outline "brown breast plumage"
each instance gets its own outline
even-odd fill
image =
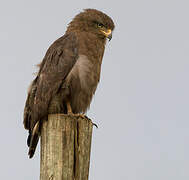
[[[92,97],[95,92],[98,82],[98,76],[96,73],[98,67],[100,66],[99,63],[93,64],[89,58],[87,56],[83,55],[79,55],[79,58],[66,79],[66,84],[67,82],[70,92],[70,100],[72,109],[74,113],[76,113],[85,112],[89,106],[92,99]]]

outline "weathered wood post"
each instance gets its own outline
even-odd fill
[[[40,176],[40,180],[88,180],[89,170],[90,157],[91,143],[93,123],[87,118],[79,116],[60,114],[50,114],[48,117],[48,121],[43,122],[41,133],[41,151]]]

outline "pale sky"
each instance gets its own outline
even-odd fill
[[[33,180],[39,179],[39,147],[33,159],[28,159],[27,153],[28,149],[26,145],[27,131],[24,130],[22,120],[28,85],[34,77],[33,73],[37,71],[36,65],[42,60],[47,49],[52,42],[64,34],[67,25],[75,15],[85,8],[95,8],[103,11],[113,18],[116,26],[111,42],[107,44],[102,67],[100,83],[87,115],[100,127],[93,132],[90,173],[90,180],[189,180],[189,174],[189,87],[188,83],[189,71],[189,1],[185,0],[118,0],[114,1],[92,0],[67,1],[57,0],[26,1],[22,0],[13,1],[7,0],[0,2],[0,59],[1,63],[0,70],[0,80],[1,84],[0,103],[1,124],[0,135],[1,139],[0,160],[0,179]]]

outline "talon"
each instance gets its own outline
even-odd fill
[[[98,127],[98,125],[94,123],[92,123],[94,127],[95,126],[97,129]]]

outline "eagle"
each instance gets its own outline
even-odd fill
[[[107,39],[111,40],[114,27],[114,22],[107,14],[95,9],[85,9],[73,18],[73,20],[69,23],[65,34],[54,42],[48,49],[42,61],[39,66],[39,70],[35,78],[32,82],[29,88],[24,110],[24,118],[23,122],[25,129],[29,131],[27,142],[29,149],[28,154],[30,159],[33,157],[40,135],[40,128],[44,120],[47,120],[48,114],[52,114],[61,113],[75,115],[73,114],[82,115],[86,112],[90,105],[93,96],[95,92],[100,79],[101,65]]]

